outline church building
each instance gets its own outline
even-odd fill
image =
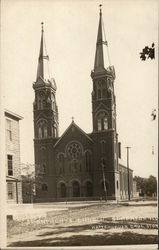
[[[42,24],[42,29],[39,58],[38,63],[37,77],[33,87],[35,94],[35,98],[33,106],[34,114],[34,143],[36,182],[36,202],[80,200],[97,200],[101,199],[112,200],[117,200],[128,197],[128,189],[132,197],[133,186],[132,175],[133,171],[119,164],[118,134],[116,127],[116,99],[114,90],[115,70],[113,66],[105,68],[104,61],[104,53],[103,46],[107,46],[107,42],[103,39],[102,16],[102,11],[100,9],[94,68],[91,72],[92,84],[92,132],[88,134],[83,131],[73,120],[69,126],[61,136],[59,136],[59,117],[58,108],[56,100],[56,96],[57,86],[55,80],[49,76],[48,66],[49,58],[46,52],[44,41],[44,30]],[[122,172],[130,180],[128,185],[127,178],[123,177]]]

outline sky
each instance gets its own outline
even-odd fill
[[[42,0],[1,0],[1,79],[3,86],[4,107],[24,117],[20,124],[20,136],[21,162],[25,162],[34,163],[34,153],[33,140],[34,136],[33,125],[33,110],[34,92],[32,86],[36,79],[41,32],[41,22],[44,22],[45,39],[47,50],[50,60],[49,64],[51,76],[55,78],[57,86],[57,91],[56,96],[59,112],[59,125],[60,135],[65,131],[72,121],[72,116],[74,116],[76,124],[88,133],[92,133],[92,110],[91,103],[92,81],[90,75],[94,65],[95,50],[99,17],[99,9],[98,5],[102,3],[103,18],[111,63],[115,67],[116,77],[114,84],[117,108],[117,130],[122,147],[122,157],[124,162],[126,162],[126,147],[130,145],[130,160],[129,165],[134,171],[134,175],[138,175],[143,177],[147,177],[151,174],[157,176],[157,125],[157,120],[152,121],[151,113],[154,108],[158,110],[158,58],[157,54],[158,34],[158,0],[107,0],[103,1],[89,0],[66,1]],[[156,54],[155,60],[151,60],[141,61],[139,54],[145,46],[150,46],[155,42]],[[106,50],[105,52],[105,67],[109,66]],[[152,153],[152,146],[154,146],[154,156]]]

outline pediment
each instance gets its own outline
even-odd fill
[[[60,143],[72,140],[75,140],[79,138],[82,139],[80,138],[84,138],[84,139],[92,142],[92,139],[77,125],[76,125],[73,121],[70,125],[65,131],[59,139],[54,146],[55,147]]]

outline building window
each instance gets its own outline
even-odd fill
[[[101,81],[98,83],[97,92],[97,98],[99,99],[103,99],[107,97],[107,92],[106,85],[105,81]]]
[[[44,130],[44,138],[47,138],[47,127],[45,125]]]
[[[104,130],[107,130],[108,128],[108,120],[106,116],[103,120],[104,122]]]
[[[68,156],[74,159],[74,158],[78,158],[81,154],[82,152],[80,144],[76,142],[73,142],[67,146],[67,152]]]
[[[101,119],[98,119],[98,131],[101,131],[102,129],[102,123]]]
[[[46,164],[44,162],[42,165],[42,173],[45,174],[46,174]]]
[[[9,176],[13,176],[13,159],[12,155],[7,155],[8,167],[8,174]]]
[[[38,109],[41,110],[46,107],[45,94],[44,92],[40,92],[37,97],[38,99]]]
[[[7,139],[11,141],[12,139],[12,135],[11,124],[11,120],[7,119],[6,121],[7,125],[7,129],[6,127],[7,133]]]
[[[48,191],[48,188],[47,184],[42,184],[42,191]]]
[[[10,200],[13,199],[13,183],[7,183],[8,199]]]
[[[101,131],[109,129],[108,128],[108,118],[105,112],[103,112],[105,111],[101,112],[98,114],[97,121],[97,127],[98,131]]]
[[[47,124],[47,122],[43,120],[41,120],[40,122],[39,120],[38,127],[38,137],[39,139],[46,138],[48,137]]]
[[[86,168],[86,172],[91,172],[91,153],[87,151],[85,155],[85,160]]]
[[[117,190],[119,188],[118,181],[117,179]]]
[[[79,163],[75,158],[72,162],[72,173],[78,173],[79,171]]]
[[[38,129],[38,136],[40,140],[42,137],[42,128],[40,126]]]
[[[64,165],[64,156],[65,155],[61,154],[59,156],[59,169],[61,174],[63,174],[65,172]]]

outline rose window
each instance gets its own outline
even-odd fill
[[[76,158],[79,157],[80,153],[81,155],[81,148],[79,144],[75,142],[72,143],[68,146],[67,151],[68,156],[72,158]]]

